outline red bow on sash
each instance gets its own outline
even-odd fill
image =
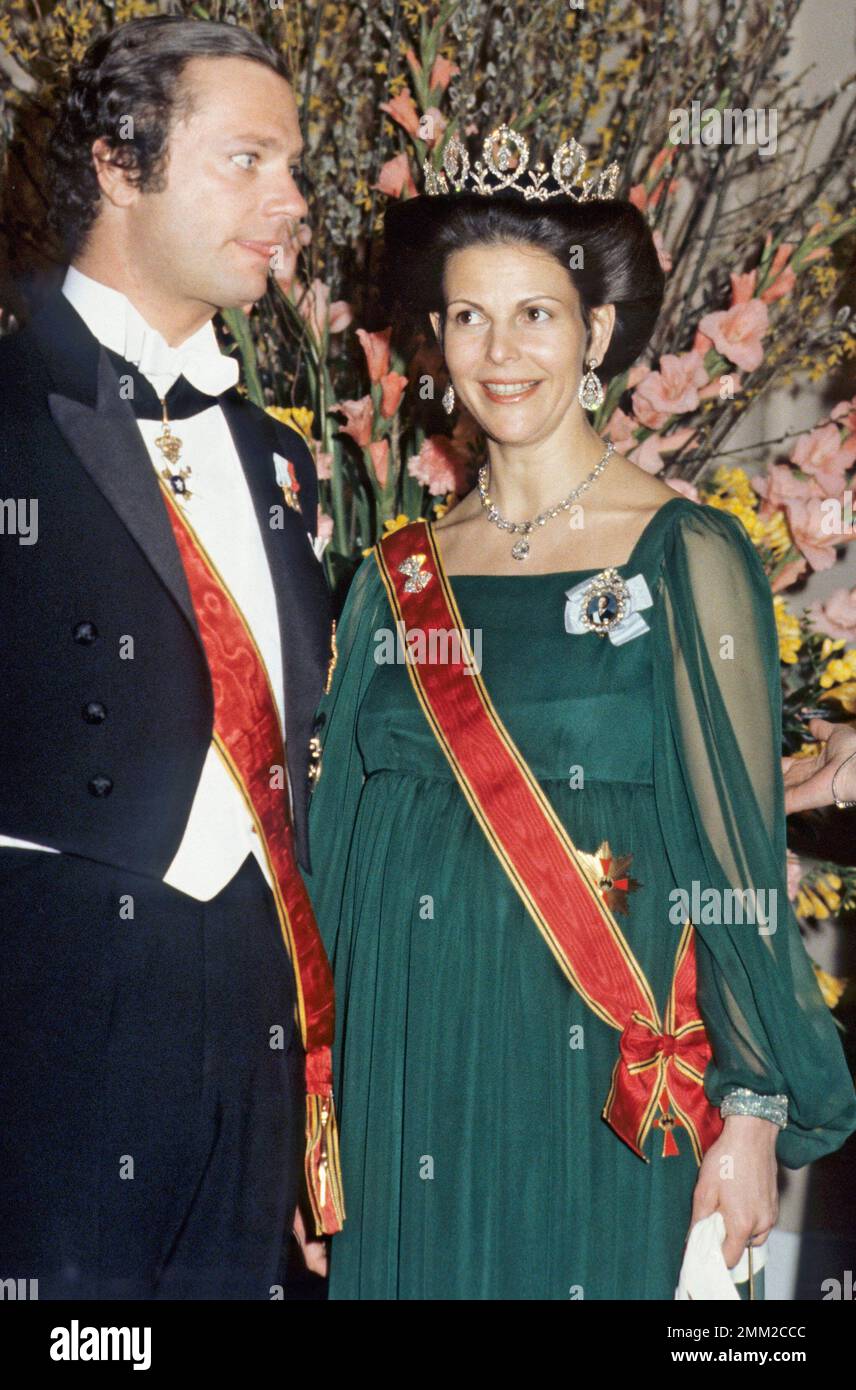
[[[721,1132],[722,1118],[703,1094],[703,1076],[712,1054],[702,1020],[698,1016],[695,995],[696,977],[694,943],[691,926],[687,922],[680,938],[664,1028],[660,1028],[650,1019],[634,1009],[619,1038],[619,1055],[603,1115],[623,1138],[634,1133],[638,1142],[630,1146],[639,1150],[650,1125],[663,1129],[662,1157],[678,1153],[673,1130],[678,1123],[687,1129],[693,1143],[703,1153]]]
[[[642,1147],[653,1125],[664,1131],[663,1156],[678,1153],[673,1126],[685,1127],[698,1163],[723,1126],[719,1111],[705,1097],[702,1082],[711,1051],[697,1007],[694,932],[688,920],[680,937],[665,1022],[661,1023],[652,990],[605,899],[597,878],[587,866],[497,714],[470,654],[460,615],[429,526],[422,519],[387,535],[373,551],[397,624],[425,635],[424,651],[441,651],[450,659],[417,661],[409,650],[407,668],[416,696],[469,804],[504,869],[569,982],[602,1020],[620,1032],[619,1054],[602,1114],[618,1135],[647,1163]],[[448,634],[457,636],[457,656]]]
[[[185,515],[178,510],[168,487],[160,483],[186,576],[210,671],[214,695],[214,744],[246,803],[266,855],[278,917],[295,976],[298,1019],[305,1053],[306,1103],[305,1175],[318,1235],[340,1231],[345,1216],[332,1085],[331,1049],[334,1033],[334,999],[332,975],[307,892],[294,856],[281,726],[264,661],[241,612]]]

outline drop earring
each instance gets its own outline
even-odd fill
[[[578,391],[578,397],[584,409],[594,411],[603,403],[604,397],[603,385],[593,369],[597,366],[596,358],[586,362],[587,372],[581,379]]]
[[[455,406],[455,391],[450,380],[442,397],[442,404],[447,415],[451,415]]]

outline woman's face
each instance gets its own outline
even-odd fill
[[[452,253],[447,260],[444,282],[446,306],[442,347],[456,395],[489,437],[504,444],[536,442],[552,434],[570,412],[582,412],[577,393],[582,372],[586,335],[578,296],[569,272],[552,255],[529,243],[478,244]],[[587,356],[600,361],[605,353],[614,320],[614,308],[610,305],[592,310],[592,339]],[[435,332],[439,335],[440,315],[430,315]]]

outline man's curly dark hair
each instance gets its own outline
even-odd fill
[[[91,151],[93,142],[101,136],[111,149],[114,162],[129,172],[129,177],[143,191],[160,192],[164,189],[169,133],[173,122],[191,115],[192,99],[180,80],[184,65],[194,57],[241,57],[262,63],[286,80],[290,79],[283,59],[253,32],[237,25],[167,16],[154,16],[124,23],[93,42],[73,72],[48,146],[50,203],[49,220],[71,258],[81,249],[98,214],[100,191]]]

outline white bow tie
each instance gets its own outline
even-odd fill
[[[94,279],[70,265],[63,283],[63,292],[97,339],[137,367],[148,378],[161,398],[182,374],[196,388],[209,395],[218,396],[238,382],[240,374],[239,362],[234,358],[221,353],[213,326],[210,320],[176,348],[170,347],[160,333],[150,326],[124,293]]]
[[[151,383],[162,398],[181,374],[197,389],[215,397],[236,384],[240,374],[239,364],[235,359],[220,352],[213,327],[210,322],[178,347],[170,347],[160,333],[146,324],[138,314],[132,312],[127,315],[124,350],[121,355],[134,364]]]

